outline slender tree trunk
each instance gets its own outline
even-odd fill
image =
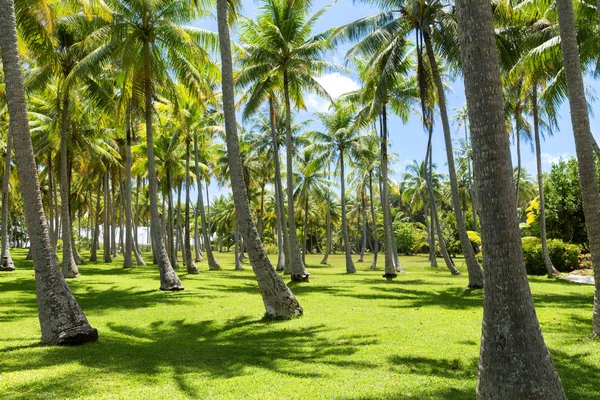
[[[49,187],[48,191],[49,203],[49,215],[48,224],[49,232],[51,243],[55,244],[55,238],[57,234],[54,224],[55,223],[54,216],[54,203],[53,190],[54,186],[52,162],[52,151],[48,151],[48,183]]]
[[[55,232],[53,244],[54,251],[56,251],[61,230],[60,223],[60,217],[59,202],[58,198],[59,198],[57,186],[59,186],[55,181],[53,185],[54,204],[55,206],[54,211],[55,219],[55,228],[54,232]]]
[[[387,110],[385,104],[382,108],[381,123],[381,187],[380,194],[384,220],[384,236],[385,258],[385,271],[383,277],[390,279],[397,277],[397,266],[394,258],[393,247],[396,244],[392,242],[390,227],[392,223],[391,218],[388,179],[388,153],[387,130]]]
[[[184,234],[184,253],[187,272],[190,274],[198,274],[199,271],[193,260],[193,255],[191,250],[190,223],[190,187],[191,183],[190,170],[190,145],[191,139],[188,134],[186,141],[186,180],[185,185],[186,189],[185,196],[185,211]]]
[[[59,269],[58,260],[52,246],[45,217],[35,161],[35,157],[28,124],[27,109],[17,42],[16,25],[13,0],[0,0],[0,37],[1,55],[5,78],[8,109],[11,117],[9,130],[14,137],[15,157],[20,180],[25,218],[30,239],[35,273],[38,313],[42,334],[41,343],[49,345],[76,345],[97,340],[98,335],[97,330],[91,327],[69,288]]]
[[[116,240],[116,196],[115,181],[114,174],[110,177],[112,178],[110,183],[111,187],[111,193],[109,194],[110,208],[110,250],[113,257],[117,257]]]
[[[131,152],[131,122],[130,124],[131,111],[129,106],[127,106],[126,115],[126,130],[125,153],[125,185],[124,189],[125,195],[125,230],[126,232],[123,265],[124,268],[133,268],[133,258],[132,256],[134,244],[133,239],[133,223],[131,190],[132,192],[131,183],[132,179],[131,174],[132,157]]]
[[[230,175],[235,206],[237,214],[237,227],[247,240],[250,262],[255,273],[266,311],[266,315],[271,318],[288,318],[301,315],[303,311],[293,294],[273,268],[267,256],[251,216],[250,209],[246,194],[247,190],[243,177],[243,173],[235,115],[235,105],[233,71],[227,13],[228,4],[226,0],[217,0],[217,11],[222,73],[223,105],[225,123],[227,151],[230,168]]]
[[[100,204],[102,183],[102,179],[98,178],[98,187],[96,197],[97,198],[96,203],[96,210],[94,220],[95,221],[94,225],[94,229],[92,239],[92,243],[90,255],[90,262],[97,262],[97,254],[100,231],[100,218],[101,208]]]
[[[517,211],[519,204],[519,195],[521,172],[522,168],[521,145],[520,131],[519,114],[519,110],[520,106],[518,104],[515,110],[515,136],[517,151],[517,169],[516,186],[515,190],[517,203]]]
[[[469,281],[468,287],[474,289],[483,288],[484,284],[483,276],[483,272],[477,260],[468,235],[460,203],[459,191],[454,160],[451,131],[448,117],[444,87],[438,67],[433,47],[429,33],[427,31],[423,34],[431,70],[437,88],[438,102],[442,123],[445,142],[452,201],[454,211],[457,223],[457,228],[462,252],[464,256],[468,272]]]
[[[241,250],[239,229],[238,231],[237,227],[234,232],[234,250],[235,266],[235,270],[242,270],[244,269],[241,262],[242,258],[241,259],[241,254],[244,250]]]
[[[303,229],[302,234],[302,261],[305,266],[306,264],[306,257],[307,245],[306,243],[307,239],[306,230],[307,232],[308,218],[308,214],[309,198],[308,200],[309,187],[307,187],[306,190],[307,191],[305,200],[304,209]]]
[[[338,150],[340,153],[340,171],[341,203],[342,231],[344,243],[345,256],[346,262],[346,272],[350,274],[356,273],[356,269],[352,259],[352,254],[350,246],[350,241],[349,237],[346,210],[345,187],[345,175],[344,154],[345,148],[339,148]]]
[[[289,235],[292,270],[291,277],[292,281],[307,282],[309,274],[306,270],[302,260],[299,248],[296,227],[293,191],[294,193],[293,176],[293,156],[294,150],[292,142],[291,117],[291,106],[289,90],[289,77],[284,69],[283,76],[286,117],[286,153],[287,175],[287,192]]]
[[[9,185],[10,176],[11,156],[13,138],[9,129],[7,136],[7,141],[5,159],[5,168],[2,186],[1,232],[2,260],[0,267],[0,271],[11,271],[15,270],[15,266],[11,257],[8,236],[8,207]]]
[[[277,262],[276,271],[284,271],[285,265],[285,259],[283,242],[282,221],[282,216],[278,205],[276,204],[275,209],[276,209],[277,227],[277,238],[278,258]],[[277,204],[277,194],[276,197],[276,202]]]
[[[545,216],[545,206],[543,180],[543,176],[541,156],[541,146],[539,128],[539,114],[537,96],[537,85],[535,85],[532,91],[532,109],[534,124],[535,147],[536,155],[537,176],[540,207],[540,232],[542,248],[542,252],[544,263],[548,273],[548,277],[551,278],[556,273],[558,273],[554,267],[550,258],[547,243],[546,225]]]
[[[360,256],[358,262],[363,262],[367,244],[367,228],[366,209],[364,187],[363,187],[361,195],[361,201],[360,205],[361,209],[362,225],[362,232],[361,243],[362,241]]]
[[[379,238],[377,230],[377,220],[375,210],[373,191],[372,178],[372,171],[369,171],[369,186],[370,204],[372,219],[373,248],[373,261],[370,269],[377,269],[377,263],[379,247]]]
[[[181,200],[182,188],[183,182],[178,186],[177,191],[176,216],[176,233],[177,231],[176,240],[175,251],[180,250],[182,254],[182,258],[185,264],[186,255],[185,252],[185,248],[183,242],[183,237],[181,208],[182,203]]]
[[[69,203],[70,191],[69,189],[68,148],[69,137],[68,126],[69,102],[68,93],[63,93],[62,107],[61,112],[61,136],[60,141],[61,163],[61,181],[60,185],[61,201],[61,214],[63,250],[62,269],[63,276],[66,278],[76,278],[80,275],[74,259],[71,242],[72,238]]]
[[[492,15],[491,3],[486,0],[456,0],[456,7],[466,94],[474,158],[474,166],[483,248],[485,282],[483,323],[477,391],[478,399],[491,399],[514,400],[526,399],[553,400],[566,398],[559,378],[543,339],[535,311],[525,269],[516,209],[515,192],[510,155],[509,139],[507,135],[503,109],[502,88]]]
[[[577,41],[577,35],[572,2],[563,0],[557,0],[556,3],[559,20],[561,41],[571,114],[571,118],[574,134],[579,171],[579,182],[581,190],[587,231],[594,268],[595,289],[593,319],[593,335],[600,336],[600,199],[594,157],[592,151],[592,139],[586,98],[585,94]]]
[[[471,159],[471,155],[469,154],[466,156],[468,157],[467,161],[468,167],[468,181],[470,197],[472,210],[473,226],[473,231],[478,231],[477,215],[476,200],[474,185],[474,181],[472,176]],[[464,127],[465,131],[465,144],[468,148],[470,147],[469,143],[469,139],[467,125],[466,123]]]
[[[150,63],[150,47],[149,42],[144,43],[145,103],[146,140],[147,144],[148,172],[149,188],[151,223],[151,233],[153,237],[154,249],[160,272],[160,289],[171,291],[184,289],[178,277],[172,267],[167,254],[161,232],[160,221],[157,200],[158,184],[155,166],[153,137],[152,94],[152,85],[151,81],[152,75]]]
[[[112,259],[110,245],[110,229],[109,225],[110,217],[110,202],[109,173],[107,169],[104,176],[104,208],[103,215],[104,219],[103,228],[103,260],[107,263],[111,263]]]
[[[211,246],[211,242],[208,229],[207,217],[205,213],[202,192],[202,177],[199,166],[198,153],[197,138],[195,134],[194,139],[194,146],[195,168],[197,178],[198,190],[197,204],[196,207],[200,212],[202,233],[203,235],[205,246],[207,261],[209,266],[209,270],[220,270],[221,268],[219,262],[215,258]]]
[[[263,234],[264,230],[263,226],[264,212],[264,207],[265,189],[266,181],[263,180],[261,187],[260,201],[260,205],[259,210],[257,221],[257,230],[258,230],[261,241],[263,240]]]
[[[331,189],[327,188],[327,200],[326,198],[327,203],[326,226],[326,244],[325,253],[323,258],[320,263],[327,266],[329,256],[331,252],[331,195],[330,190]],[[328,162],[327,169],[327,175],[328,181],[330,178],[330,166]]]

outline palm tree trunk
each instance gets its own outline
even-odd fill
[[[190,145],[191,139],[188,134],[186,141],[186,180],[185,184],[186,188],[185,197],[185,211],[184,234],[184,250],[186,267],[188,274],[198,274],[199,272],[198,268],[194,263],[191,249],[190,224],[190,187],[191,183],[190,170]]]
[[[270,125],[273,144],[274,163],[275,175],[275,190],[276,206],[278,210],[278,218],[280,226],[283,246],[283,266],[278,261],[277,269],[278,271],[282,270],[281,265],[283,267],[284,274],[292,274],[291,253],[289,238],[288,226],[286,218],[285,202],[283,189],[282,185],[278,136],[276,126],[276,119],[275,106],[272,93],[269,98],[269,109]],[[281,248],[278,253],[282,253]]]
[[[53,244],[55,241],[55,236],[57,235],[56,230],[54,224],[54,200],[53,193],[54,183],[53,179],[52,156],[52,151],[48,151],[48,186],[49,208],[49,215],[48,224],[50,239]]]
[[[278,258],[277,262],[276,271],[284,271],[285,265],[285,258],[283,241],[282,222],[282,218],[280,210],[278,204],[276,204],[275,208],[276,209],[277,227],[277,238]],[[276,203],[277,203],[277,194],[276,196]]]
[[[178,277],[172,267],[167,254],[161,232],[160,218],[157,201],[158,183],[156,174],[154,153],[152,117],[152,91],[150,57],[150,43],[144,43],[145,103],[146,140],[147,148],[149,189],[151,222],[151,234],[153,237],[154,249],[160,273],[160,290],[184,290]]]
[[[200,250],[201,245],[199,225],[198,224],[198,207],[194,207],[193,211],[194,217],[194,249],[195,261],[198,262],[204,262],[203,257]]]
[[[308,211],[309,201],[308,197],[309,187],[306,187],[306,194],[304,208],[303,228],[302,233],[302,261],[306,266],[306,259],[307,243],[306,245],[307,237],[306,233],[308,222]]]
[[[468,235],[461,207],[458,184],[454,160],[451,131],[448,117],[444,87],[438,67],[433,47],[429,33],[426,31],[424,34],[424,40],[433,77],[437,88],[438,100],[444,135],[452,200],[453,207],[457,223],[457,228],[462,252],[464,256],[468,272],[468,276],[469,280],[468,287],[472,289],[478,289],[484,287],[483,272],[477,260]]]
[[[117,257],[116,240],[116,207],[116,194],[114,173],[110,175],[112,179],[110,183],[111,189],[111,193],[109,194],[110,208],[110,248],[112,257]]]
[[[271,318],[288,318],[301,315],[303,311],[293,294],[273,268],[263,247],[253,222],[246,194],[247,190],[244,181],[235,114],[235,105],[233,71],[227,13],[228,4],[226,0],[217,0],[217,11],[222,73],[223,105],[225,124],[227,150],[232,188],[237,217],[237,226],[243,236],[247,239],[250,262],[255,273],[266,311],[267,316]]]
[[[576,38],[577,34],[572,3],[564,0],[557,0],[556,3],[559,20],[561,41],[572,123],[579,169],[579,182],[582,195],[584,214],[594,269],[595,286],[593,320],[593,332],[596,336],[600,335],[600,212],[600,196],[598,190],[594,157],[592,151],[591,134],[588,110],[586,101],[578,47]]]
[[[542,252],[544,263],[548,273],[548,277],[551,278],[556,273],[558,273],[554,267],[550,258],[547,243],[546,225],[545,216],[545,206],[543,180],[543,176],[541,154],[541,146],[539,128],[539,116],[537,96],[537,84],[532,91],[532,109],[534,125],[535,146],[536,156],[537,176],[540,207],[540,232],[542,248]]]
[[[362,244],[361,247],[360,256],[358,262],[363,262],[367,244],[367,230],[366,209],[364,188],[363,186],[361,196],[361,201],[360,205],[361,209],[362,227],[362,236],[361,240]]]
[[[261,186],[260,204],[257,223],[257,230],[258,230],[261,241],[263,240],[263,234],[264,230],[263,226],[264,214],[264,208],[265,188],[266,182],[264,179]]]
[[[131,110],[129,105],[126,111],[126,130],[125,153],[125,183],[124,187],[125,199],[125,237],[125,244],[123,264],[123,268],[133,268],[133,259],[132,255],[133,251],[133,217],[132,212],[131,183],[132,179],[131,174],[132,157],[131,152],[131,129],[130,116]]]
[[[467,154],[468,160],[467,158],[468,170],[468,181],[472,212],[473,224],[473,230],[478,231],[477,215],[476,200],[474,185],[474,181],[472,176],[471,159],[471,155]],[[465,131],[465,145],[470,147],[468,134],[467,123],[464,127]]]
[[[97,254],[98,246],[100,231],[100,218],[101,208],[100,204],[102,183],[102,179],[98,178],[98,187],[96,195],[97,200],[96,201],[96,210],[94,220],[95,220],[94,227],[94,231],[92,237],[92,243],[90,253],[90,257],[89,262],[97,262]]]
[[[372,180],[372,171],[369,171],[369,188],[370,204],[372,219],[373,248],[373,261],[370,269],[376,269],[378,256],[379,240],[377,229],[377,220],[375,210],[373,191]]]
[[[520,131],[519,114],[518,110],[519,106],[517,106],[515,112],[515,136],[517,151],[517,169],[516,186],[515,190],[517,203],[517,211],[519,204],[519,195],[521,172],[522,168],[521,145]]]
[[[330,254],[331,250],[331,194],[329,188],[327,188],[327,200],[326,198],[327,203],[326,226],[326,242],[325,253],[323,258],[319,264],[326,265],[328,262],[328,258]],[[328,162],[327,169],[327,179],[330,180],[330,165]]]
[[[429,195],[429,200],[431,205],[432,217],[432,224],[437,234],[441,253],[447,267],[453,276],[462,274],[455,267],[450,257],[445,244],[441,227],[438,216],[433,187],[432,176],[432,142],[433,126],[429,124],[429,138],[427,147],[427,151],[425,159],[425,165],[430,167],[426,169],[425,173]]]
[[[42,335],[41,342],[48,345],[76,345],[97,340],[98,335],[97,330],[91,327],[69,288],[59,269],[58,261],[51,242],[45,217],[27,115],[27,109],[17,42],[16,25],[13,0],[0,0],[0,39],[1,55],[6,85],[6,95],[10,117],[10,126],[9,130],[14,137],[15,156],[23,200],[23,207],[30,241],[35,273],[38,311]]]
[[[109,226],[110,214],[110,204],[109,195],[110,191],[109,186],[109,173],[107,169],[104,176],[104,199],[103,222],[103,261],[111,264],[112,260],[110,248],[110,230]]]
[[[55,181],[53,187],[54,204],[55,208],[54,216],[55,214],[55,228],[54,232],[55,232],[53,244],[54,249],[56,253],[56,251],[58,244],[59,237],[61,229],[60,228],[60,216],[59,203],[58,198],[59,198],[57,186],[58,186]]]
[[[183,241],[182,221],[181,208],[181,197],[183,182],[181,182],[177,189],[176,217],[175,215],[176,221],[176,236],[175,251],[180,250],[182,254],[182,258],[185,264],[186,255],[184,246]]]
[[[61,180],[60,184],[61,204],[62,236],[63,246],[62,273],[65,278],[75,278],[79,276],[79,272],[76,265],[73,255],[72,246],[72,235],[70,219],[69,199],[70,195],[69,185],[68,162],[68,144],[69,140],[68,125],[69,102],[68,93],[63,93],[62,107],[61,112],[61,135],[60,139],[61,169]]]
[[[381,121],[381,180],[381,187],[380,194],[384,220],[384,236],[385,258],[385,271],[383,277],[390,279],[397,277],[397,267],[394,256],[393,249],[395,245],[392,241],[390,227],[392,223],[391,218],[388,181],[388,170],[387,115],[387,110],[385,104],[382,108]]]
[[[296,226],[294,206],[294,198],[293,194],[294,190],[293,179],[293,156],[294,150],[292,142],[291,119],[291,106],[289,90],[289,79],[286,71],[284,69],[283,76],[286,117],[286,153],[287,175],[287,194],[289,234],[292,270],[291,281],[307,282],[309,274],[306,270],[301,258],[296,230]]]
[[[485,288],[482,333],[477,394],[478,399],[516,399],[561,400],[566,399],[560,380],[544,341],[535,311],[525,269],[516,208],[515,190],[510,157],[509,139],[507,135],[503,109],[502,88],[492,15],[491,3],[486,0],[456,0],[456,8],[465,86],[474,158],[474,164],[482,239]]]
[[[244,269],[241,262],[242,258],[241,257],[242,249],[241,251],[240,240],[240,236],[239,231],[236,226],[236,228],[234,232],[234,250],[235,266],[235,270],[242,270]]]
[[[341,203],[342,231],[344,243],[345,256],[346,262],[346,272],[350,274],[356,273],[356,269],[352,259],[352,254],[350,246],[350,242],[348,230],[348,226],[346,211],[345,186],[345,176],[344,153],[344,148],[339,148],[340,156],[340,171]]]
[[[5,160],[5,168],[2,186],[1,234],[2,261],[0,265],[0,271],[11,271],[15,270],[15,266],[11,257],[8,236],[8,207],[9,185],[10,176],[11,156],[13,138],[9,129],[7,136],[7,140]]]
[[[209,270],[220,270],[221,268],[219,262],[215,258],[211,246],[211,242],[208,230],[207,217],[205,214],[202,191],[202,176],[199,165],[198,152],[197,137],[195,134],[194,139],[194,147],[195,167],[196,177],[197,175],[198,194],[196,208],[200,213],[202,234],[204,239],[206,253]]]

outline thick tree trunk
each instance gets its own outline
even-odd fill
[[[532,109],[534,124],[535,148],[536,156],[537,176],[539,197],[540,209],[540,232],[542,248],[542,252],[544,263],[548,273],[548,277],[551,278],[555,273],[559,274],[554,267],[550,258],[547,243],[546,225],[545,216],[545,206],[543,180],[543,176],[541,154],[541,145],[539,129],[539,120],[537,94],[537,85],[533,87],[532,96]]]
[[[581,190],[587,231],[594,268],[595,287],[593,319],[593,332],[596,336],[600,335],[600,195],[598,189],[594,157],[592,151],[592,139],[586,98],[585,94],[577,41],[577,35],[572,2],[564,0],[557,0],[556,3],[559,20],[561,41],[571,114],[571,118],[574,134],[579,171],[579,182]]]
[[[108,169],[104,175],[104,199],[103,222],[103,261],[107,263],[111,263],[112,259],[110,245],[110,229],[109,225],[110,217],[110,201],[109,174]]]
[[[97,330],[91,327],[69,288],[59,269],[58,261],[51,242],[45,217],[28,122],[25,94],[18,51],[14,5],[12,0],[0,0],[0,41],[2,62],[4,70],[9,113],[11,117],[9,130],[14,137],[15,157],[20,180],[20,185],[23,196],[23,207],[29,235],[31,241],[37,293],[38,313],[42,334],[42,344],[75,345],[97,340],[98,335]]]
[[[211,246],[211,242],[208,229],[207,217],[205,214],[202,191],[202,176],[200,170],[198,156],[197,136],[194,136],[194,146],[195,168],[197,179],[197,184],[198,194],[196,208],[200,212],[202,233],[204,239],[207,261],[209,266],[209,270],[220,270],[221,268],[219,263],[215,258]]]
[[[566,398],[559,378],[543,339],[535,311],[524,265],[522,248],[518,223],[509,143],[504,118],[501,80],[492,15],[491,3],[486,0],[456,0],[456,6],[465,86],[474,158],[474,166],[483,248],[485,282],[483,323],[477,391],[478,399],[520,400],[525,399],[562,400]]]
[[[423,33],[430,66],[437,90],[438,102],[443,129],[451,190],[451,195],[453,207],[457,223],[457,228],[462,252],[464,256],[468,272],[468,276],[469,280],[468,287],[472,289],[478,289],[484,287],[483,272],[477,260],[468,235],[462,211],[453,153],[452,138],[447,110],[444,87],[438,67],[433,47],[429,33],[427,31]]]
[[[90,262],[97,262],[97,251],[99,246],[100,224],[101,205],[100,204],[102,183],[102,179],[98,177],[98,187],[96,197],[96,208],[94,220],[94,229],[92,237],[92,241],[90,253]]]
[[[373,191],[372,178],[372,171],[369,171],[369,188],[370,204],[372,220],[373,247],[373,260],[370,269],[377,269],[377,263],[379,247],[379,238],[377,230],[377,220],[375,210]]]
[[[301,257],[297,236],[294,206],[293,164],[293,156],[294,150],[292,141],[291,118],[291,106],[289,90],[289,77],[284,69],[283,77],[286,117],[286,155],[287,177],[287,194],[289,235],[292,270],[291,277],[292,281],[307,282],[309,274],[306,270]]]
[[[2,261],[0,265],[0,271],[11,271],[15,270],[15,266],[11,257],[8,236],[8,207],[9,185],[10,176],[11,156],[13,138],[10,129],[7,135],[7,141],[5,159],[5,170],[2,185],[1,236]]]
[[[388,177],[388,158],[387,125],[387,110],[385,104],[382,108],[381,123],[381,175],[380,179],[381,187],[380,194],[384,220],[384,236],[385,258],[385,269],[383,277],[387,279],[392,279],[397,277],[397,266],[394,257],[393,248],[396,244],[392,242],[390,227],[392,223],[390,208]]]
[[[344,148],[339,148],[338,150],[340,153],[340,170],[341,204],[342,230],[344,245],[346,265],[346,273],[352,274],[356,273],[356,269],[352,259],[352,254],[350,246],[350,242],[348,230],[348,225],[346,211],[345,186],[345,177]]]
[[[243,178],[243,174],[235,114],[235,105],[233,71],[227,13],[228,4],[226,0],[217,0],[217,10],[222,72],[223,104],[225,123],[227,151],[230,168],[230,175],[234,201],[237,213],[237,227],[247,240],[250,262],[255,273],[266,311],[267,316],[271,318],[288,318],[301,315],[303,311],[293,294],[273,268],[262,245],[250,213],[250,207],[246,197],[247,189]]]
[[[63,244],[62,249],[63,253],[62,266],[62,273],[65,278],[75,278],[80,275],[73,256],[72,245],[72,237],[69,202],[70,198],[68,159],[68,146],[69,138],[68,125],[69,103],[68,93],[63,93],[61,116],[61,132],[60,143],[61,165],[61,180],[60,184],[61,206],[62,238]],[[68,90],[66,87],[62,89]]]
[[[146,136],[148,166],[149,193],[150,201],[151,225],[151,234],[153,237],[154,249],[160,273],[160,289],[170,291],[184,290],[184,288],[172,267],[167,254],[161,232],[160,218],[157,201],[158,183],[156,174],[154,152],[153,136],[152,99],[152,91],[150,57],[150,46],[148,42],[144,43],[145,102]]]
[[[186,180],[185,184],[186,188],[185,197],[185,211],[184,234],[184,246],[183,244],[186,267],[188,274],[198,274],[199,272],[198,267],[195,265],[191,248],[190,225],[190,187],[191,183],[190,172],[190,145],[191,139],[188,135],[186,139]]]

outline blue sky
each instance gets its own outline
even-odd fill
[[[389,118],[391,147],[393,152],[397,154],[399,160],[392,168],[397,172],[392,178],[399,180],[406,164],[410,163],[413,159],[420,160],[424,158],[427,137],[422,128],[419,115],[415,113],[405,125],[396,117]],[[575,154],[575,150],[567,101],[560,109],[559,132],[542,142],[542,158],[544,170],[548,170],[552,163]],[[340,0],[332,6],[316,24],[314,33],[319,33],[327,29],[343,25],[363,17],[376,13],[376,9],[363,5],[354,5],[350,0]],[[358,79],[352,71],[347,74],[327,74],[319,79],[322,85],[335,97],[358,87]],[[441,173],[447,171],[446,164],[445,146],[441,130],[441,123],[436,120],[433,145],[434,159]],[[454,114],[453,109],[462,107],[465,102],[462,80],[452,83],[452,91],[447,94],[449,114]],[[310,95],[307,100],[308,112],[299,114],[299,118],[310,118],[312,112],[319,110],[324,111],[327,106],[322,100]],[[523,164],[530,175],[535,175],[535,157],[527,144],[522,149]],[[243,15],[251,18],[257,14],[260,3],[249,0],[243,0]],[[343,63],[345,50],[350,46],[343,46],[328,56],[331,61]],[[586,82],[593,93],[600,93],[600,84],[589,77]],[[197,25],[216,31],[216,23],[212,21],[201,21]],[[324,0],[314,0],[314,11],[331,3]],[[592,133],[598,134],[598,122],[591,114]],[[598,102],[593,102],[592,107],[595,114],[600,112]],[[512,145],[513,162],[516,166],[516,149]],[[222,192],[223,188],[210,187],[212,192]],[[462,136],[462,131],[455,136]],[[457,131],[453,125],[453,132]]]

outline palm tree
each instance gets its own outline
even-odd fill
[[[472,155],[469,138],[468,129],[468,113],[466,105],[457,110],[453,118],[456,122],[457,129],[464,128],[464,142],[462,142],[462,146],[456,151],[458,152],[457,157],[460,161],[462,159],[466,164],[466,168],[468,187],[471,204],[471,209],[473,221],[473,230],[478,231],[476,204],[476,200],[471,166],[472,164]],[[461,164],[459,160],[459,165]]]
[[[250,261],[257,279],[267,314],[271,318],[288,318],[300,315],[304,312],[293,294],[274,270],[265,251],[253,221],[247,197],[247,188],[243,176],[242,165],[235,113],[234,85],[231,46],[228,23],[228,2],[224,0],[217,0],[217,14],[220,46],[222,74],[223,106],[225,120],[226,140],[230,170],[230,176],[237,217],[237,227],[242,234],[247,245]]]
[[[485,0],[457,0],[456,7],[459,36],[474,158],[474,166],[479,204],[486,286],[484,300],[484,310],[477,396],[484,399],[566,399],[561,383],[541,333],[525,271],[517,217],[515,213],[516,203],[510,156],[510,151],[503,110],[502,88],[493,22],[491,4]]]
[[[6,82],[6,90],[10,121],[10,131],[15,139],[15,154],[23,200],[23,205],[29,235],[32,245],[32,252],[35,274],[39,318],[42,334],[42,344],[74,345],[94,341],[98,338],[98,331],[91,327],[69,288],[59,269],[57,258],[50,240],[47,223],[44,214],[35,158],[29,128],[26,103],[18,49],[14,5],[13,0],[1,0],[0,5],[0,43],[2,63]]]

